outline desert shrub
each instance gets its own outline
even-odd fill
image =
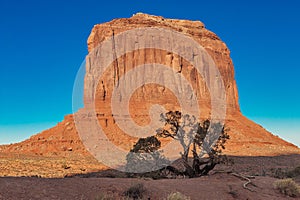
[[[167,200],[190,200],[190,198],[183,194],[179,192],[172,192],[174,193],[170,193],[167,197]]]
[[[146,191],[146,189],[145,189],[143,184],[139,183],[137,184],[132,186],[125,191],[124,194],[126,197],[134,199],[134,200],[141,199],[143,198],[144,194]]]
[[[272,168],[271,171],[271,176],[277,178],[281,179],[288,178],[292,178],[299,177],[300,175],[300,166],[299,166],[295,168],[290,170],[286,169],[278,168]]]
[[[281,193],[287,195],[291,197],[296,197],[300,196],[300,186],[295,182],[291,179],[283,179],[275,182],[274,185],[275,189],[279,190]]]
[[[295,168],[294,169],[287,172],[287,177],[292,178],[300,176],[300,166],[299,166]]]
[[[271,168],[270,172],[271,170],[271,172],[270,176],[275,178],[284,179],[282,178],[287,178],[287,174],[286,169],[278,168]]]

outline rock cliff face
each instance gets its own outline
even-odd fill
[[[136,28],[147,27],[158,27],[177,31],[191,37],[205,49],[214,61],[219,70],[223,80],[226,91],[226,106],[227,110],[226,121],[226,126],[230,129],[229,134],[231,138],[226,147],[226,153],[233,155],[249,156],[300,153],[299,148],[273,135],[262,127],[249,120],[241,114],[238,101],[238,95],[236,83],[234,77],[234,70],[232,61],[230,57],[230,52],[225,43],[214,33],[206,29],[203,23],[199,21],[195,21],[168,19],[161,17],[144,14],[136,14],[130,18],[116,19],[107,23],[95,25],[88,39],[88,49],[90,53],[103,41],[125,31]],[[127,54],[119,58],[109,66],[98,83],[96,91],[96,101],[95,103],[98,119],[108,138],[114,143],[126,149],[131,148],[137,138],[129,136],[119,129],[114,120],[111,110],[111,102],[112,92],[117,80],[128,71],[136,66],[153,62],[157,62],[169,66],[174,70],[184,75],[194,88],[197,94],[199,104],[204,117],[207,117],[210,113],[211,106],[210,101],[210,96],[206,86],[202,79],[196,72],[192,65],[186,60],[182,59],[180,56],[164,50],[142,49]],[[67,156],[71,152],[77,155],[88,155],[79,137],[75,127],[74,121],[72,116],[67,116],[64,121],[60,123],[55,127],[38,134],[23,142],[2,147],[2,152],[13,152],[53,156]],[[129,108],[131,116],[138,125],[145,125],[149,123],[150,119],[148,115],[149,109],[153,104],[164,104],[167,110],[172,110],[177,109],[179,105],[171,91],[161,86],[153,84],[146,84],[135,91],[131,98]],[[92,73],[87,66],[87,74],[85,81],[89,79],[88,75]]]
[[[239,111],[238,94],[236,84],[234,77],[234,71],[232,61],[230,57],[230,52],[225,43],[221,41],[217,35],[206,29],[203,23],[199,21],[178,20],[170,19],[165,19],[161,17],[144,14],[137,14],[132,17],[127,19],[117,19],[107,23],[95,25],[88,39],[88,50],[90,52],[104,40],[125,31],[137,28],[154,27],[163,28],[177,31],[191,37],[203,47],[209,54],[211,56],[218,67],[223,79],[226,90],[227,104],[227,113],[234,113]],[[184,60],[179,56],[170,52],[156,50],[145,50],[139,49],[139,50],[127,55],[123,57],[113,64],[112,69],[105,77],[109,80],[114,80],[114,75],[117,74],[120,76],[126,73],[133,65],[137,66],[142,64],[158,62],[167,66],[171,66],[176,71],[183,74],[191,83],[195,85],[195,89],[204,104],[208,104],[210,97],[206,87],[202,80],[197,74],[195,69],[191,64]],[[147,95],[147,89],[138,91],[135,97],[149,99],[154,99],[154,94],[161,99],[164,91],[157,88],[156,94],[150,89]],[[111,89],[104,86],[111,84],[104,81],[100,85],[97,93],[100,104],[101,102],[101,98],[110,94]],[[102,89],[106,87],[106,91]]]

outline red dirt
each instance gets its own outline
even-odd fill
[[[273,199],[293,199],[284,196],[275,190],[273,188],[273,182],[277,179],[269,177],[257,177],[253,180],[254,186],[249,186],[255,191],[252,192],[243,188],[243,181],[238,178],[228,174],[218,174],[209,176],[192,179],[181,179],[157,180],[110,178],[76,178],[54,179],[28,178],[0,178],[0,199],[59,199],[97,199],[104,195],[109,195],[114,197],[111,199],[120,199],[124,198],[123,192],[136,183],[141,183],[145,186],[146,190],[143,198],[158,199],[165,199],[169,193],[178,191],[195,200],[201,199],[205,200],[218,199],[254,199],[258,200]]]

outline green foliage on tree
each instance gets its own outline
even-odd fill
[[[140,172],[138,171],[146,172],[157,171],[159,166],[163,167],[168,165],[170,162],[164,157],[159,149],[161,147],[161,143],[157,138],[156,136],[149,136],[151,137],[144,138],[140,138],[127,155],[126,157],[127,163],[125,167],[125,170],[130,173]]]

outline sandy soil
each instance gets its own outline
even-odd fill
[[[169,193],[178,191],[194,199],[285,199],[294,199],[296,198],[285,197],[273,188],[273,183],[278,179],[273,177],[278,169],[287,170],[300,166],[300,155],[291,155],[287,156],[265,157],[230,157],[234,162],[232,166],[220,165],[208,176],[190,179],[186,178],[153,180],[149,178],[117,178],[123,175],[111,170],[99,172],[87,173],[82,172],[77,175],[71,174],[72,177],[62,178],[15,177],[0,177],[0,199],[97,199],[102,199],[99,197],[108,196],[112,199],[124,199],[124,192],[133,185],[139,183],[143,184],[146,189],[144,195],[144,199],[165,199]],[[254,185],[248,185],[254,191],[250,191],[243,188],[245,181],[240,178],[233,176],[231,172],[242,174],[256,176],[252,180]],[[29,164],[26,166],[30,172],[30,162],[34,163],[35,161],[26,160]],[[295,180],[300,183],[299,179]],[[68,171],[68,169],[63,170]]]
[[[254,199],[258,200],[269,199],[294,199],[292,198],[286,197],[273,189],[273,182],[277,179],[269,177],[257,177],[253,180],[254,186],[250,186],[253,190],[253,192],[247,190],[242,187],[244,181],[238,178],[228,174],[216,174],[214,175],[191,179],[165,179],[161,180],[143,179],[115,178],[65,178],[61,179],[25,178],[20,178],[8,177],[0,179],[0,199],[97,199],[104,195],[110,196],[114,199],[120,199],[124,198],[123,192],[131,186],[137,183],[142,183],[146,189],[144,196],[145,199],[165,199],[169,193],[178,191],[188,196],[192,199],[225,199]]]

